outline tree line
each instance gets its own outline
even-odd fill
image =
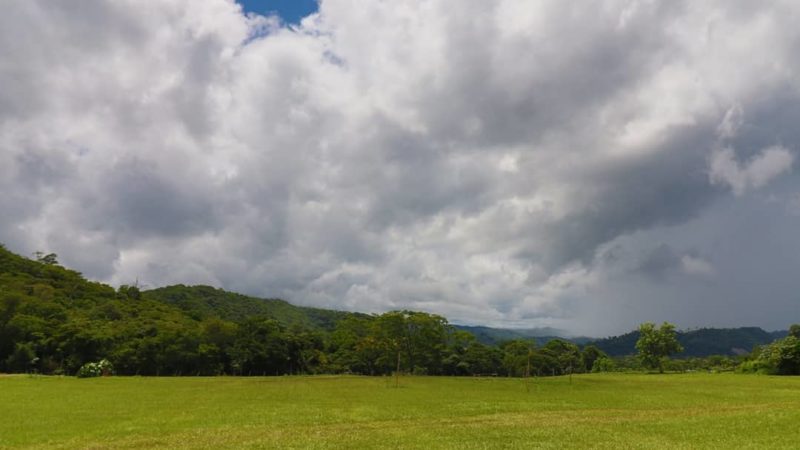
[[[396,372],[438,375],[549,376],[615,370],[670,370],[678,367],[668,356],[681,350],[672,325],[643,324],[639,330],[637,358],[611,358],[594,345],[580,346],[558,338],[538,347],[532,340],[514,339],[495,345],[482,344],[470,333],[453,327],[443,316],[413,311],[393,311],[378,315],[357,314],[296,307],[283,301],[254,299],[206,287],[175,286],[144,292],[136,284],[115,288],[85,280],[79,273],[60,267],[54,254],[39,254],[32,260],[15,255],[0,246],[0,372],[35,372],[47,374],[75,374],[88,363],[109,362],[118,375],[264,375],[342,373],[384,375]],[[796,336],[792,335],[755,353],[748,367],[778,373],[797,373],[797,363],[786,364],[787,355],[799,354]],[[737,366],[743,361],[693,359],[682,367]]]

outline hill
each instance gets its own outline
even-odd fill
[[[323,349],[324,340],[341,320],[349,317],[363,318],[367,315],[295,306],[278,299],[258,299],[204,286],[173,286],[142,292],[135,286],[122,286],[116,290],[110,286],[87,280],[78,272],[59,266],[55,255],[39,255],[36,261],[16,255],[0,245],[0,372],[24,372],[33,370],[48,373],[75,373],[83,363],[111,358],[119,372],[132,374],[231,373],[252,366],[277,367],[276,371],[289,372],[304,370]]]
[[[532,339],[540,346],[541,346],[554,339],[559,339],[566,340],[581,345],[593,340],[592,338],[580,337],[568,337],[566,332],[558,329],[546,327],[541,328],[519,329],[514,329],[496,328],[481,326],[477,326],[455,325],[456,328],[466,331],[474,335],[478,341],[483,344],[493,346],[498,345],[505,341],[521,339],[525,340]]]
[[[402,370],[431,374],[520,374],[525,369],[530,351],[525,343],[509,341],[535,339],[538,344],[530,364],[535,373],[560,374],[584,364],[579,346],[590,341],[612,356],[634,353],[637,332],[604,339],[564,338],[558,329],[501,329],[471,326],[452,327],[444,317],[419,312],[401,311],[372,315],[296,306],[279,299],[262,299],[204,286],[175,285],[141,292],[136,286],[113,287],[87,280],[78,272],[59,266],[55,255],[37,255],[36,261],[13,254],[0,245],[0,372],[38,372],[74,374],[85,363],[107,358],[121,374],[155,375],[338,373],[387,374],[395,370],[400,358]],[[704,329],[681,332],[678,339],[687,350],[680,356],[705,356],[713,354],[739,354],[783,336],[785,332],[769,333],[759,328]],[[573,342],[569,344],[551,342],[557,338]]]
[[[270,317],[288,326],[312,328],[331,332],[340,320],[353,315],[366,316],[365,314],[344,312],[317,308],[296,306],[280,299],[263,299],[239,294],[208,286],[195,286],[174,285],[142,292],[143,297],[179,308],[195,320],[201,320],[213,317],[235,322],[240,322],[254,316],[265,316]]]
[[[678,332],[678,340],[685,350],[676,357],[703,357],[713,355],[727,355],[731,356],[749,353],[755,346],[768,344],[787,335],[787,330],[769,332],[757,327],[740,327],[738,328],[703,328]],[[561,330],[550,328],[512,329],[456,325],[456,327],[473,334],[479,342],[488,345],[498,345],[505,341],[520,339],[534,339],[539,347],[554,339],[561,339],[580,345],[593,344],[611,356],[624,356],[636,353],[635,345],[639,337],[638,331],[632,331],[621,335],[604,338],[571,337]]]
[[[783,331],[768,332],[758,327],[742,327],[738,328],[704,328],[678,332],[678,340],[685,349],[678,357],[702,357],[712,355],[738,355],[750,352],[756,346],[771,343],[776,339],[785,336],[787,332]],[[622,335],[595,340],[590,342],[611,356],[622,356],[636,353],[635,345],[639,337],[639,331],[633,331]]]

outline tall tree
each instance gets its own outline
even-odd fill
[[[677,334],[674,325],[665,321],[658,329],[654,323],[648,322],[640,325],[639,329],[640,337],[636,344],[639,358],[644,366],[651,369],[658,369],[660,373],[663,373],[663,360],[672,354],[684,351],[677,339]]]

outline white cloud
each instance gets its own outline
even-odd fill
[[[600,249],[642,233],[667,244],[666,235],[714,212],[722,197],[708,180],[742,194],[791,171],[798,118],[797,5],[790,1],[755,7],[747,2],[659,2],[605,1],[589,7],[554,1],[451,2],[324,0],[319,13],[294,29],[280,28],[274,18],[248,17],[230,0],[91,1],[77,3],[15,2],[4,5],[0,21],[0,209],[0,240],[17,251],[52,250],[88,275],[119,284],[138,279],[147,284],[205,282],[257,295],[283,296],[295,302],[370,311],[411,306],[437,312],[459,321],[530,326],[549,324],[599,332],[631,326],[650,312],[629,307],[630,317],[601,326],[575,309],[589,301],[614,303],[611,287],[639,283]],[[722,141],[732,149],[765,149],[741,163],[732,150],[716,150]],[[701,260],[683,260],[685,271],[708,272]]]

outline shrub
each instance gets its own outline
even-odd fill
[[[84,364],[78,371],[77,376],[79,378],[84,378],[104,376],[110,376],[113,372],[113,366],[108,360],[104,359],[98,362],[92,362]]]
[[[591,373],[609,372],[614,371],[616,367],[616,365],[613,360],[607,357],[601,357],[593,362]]]
[[[744,373],[767,374],[771,374],[775,373],[775,368],[767,362],[759,359],[744,361],[738,368],[737,372]]]

